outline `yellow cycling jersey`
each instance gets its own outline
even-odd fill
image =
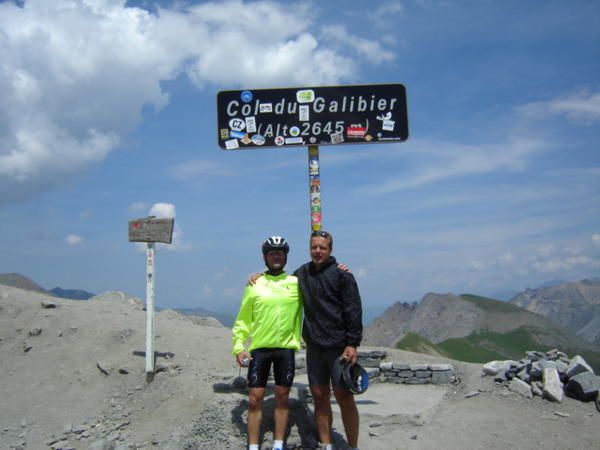
[[[249,352],[256,348],[285,348],[298,350],[300,346],[302,319],[302,297],[299,290],[297,277],[285,273],[275,276],[266,274],[260,277],[253,286],[247,286],[244,291],[242,303],[232,330],[232,354],[235,356],[244,349],[244,345],[248,337],[252,338]]]

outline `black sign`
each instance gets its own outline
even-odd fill
[[[401,84],[365,85],[246,90],[240,91],[220,91],[217,96],[218,118],[218,145],[227,150],[236,150],[248,148],[368,143],[397,142],[405,141],[408,137],[408,119],[405,87]]]
[[[174,224],[174,219],[170,218],[158,218],[151,217],[147,218],[137,219],[129,221],[129,242],[155,242],[171,244]]]

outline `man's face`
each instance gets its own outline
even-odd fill
[[[320,265],[324,263],[330,258],[331,252],[330,243],[328,239],[320,236],[311,237],[310,244],[310,250],[311,258],[314,264]]]
[[[265,256],[265,262],[267,266],[270,270],[276,271],[283,270],[284,267],[287,261],[286,253],[282,250],[269,250]]]

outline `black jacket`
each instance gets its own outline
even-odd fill
[[[303,265],[294,273],[298,278],[304,302],[304,313],[303,338],[307,344],[325,347],[334,347],[359,346],[362,339],[362,311],[361,300],[355,278],[351,273],[340,270],[334,257],[330,257],[329,261],[317,272],[312,262]]]

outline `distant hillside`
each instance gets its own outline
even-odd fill
[[[95,296],[95,294],[88,292],[84,290],[72,289],[63,289],[59,287],[55,287],[55,288],[49,291],[49,292],[55,296],[62,298],[76,300],[87,300]]]
[[[511,304],[496,300],[467,294],[458,296],[451,294],[428,294],[417,304],[396,303],[375,320],[365,330],[365,345],[375,345],[392,347],[431,354],[438,354],[465,361],[476,362],[484,362],[494,359],[521,358],[525,350],[548,350],[555,346],[570,354],[582,354],[595,366],[600,368],[600,349],[584,341],[576,335],[560,327],[546,318]]]
[[[33,291],[62,298],[74,300],[87,300],[95,295],[87,291],[75,289],[64,289],[57,287],[49,291],[43,288],[29,278],[19,273],[10,273],[6,274],[0,274],[0,284],[18,288],[24,290]]]
[[[25,276],[18,273],[8,273],[6,274],[0,274],[0,284],[15,287],[21,289],[43,293],[47,293],[47,291],[41,287],[36,283],[32,280]]]
[[[171,308],[187,316],[191,316],[212,317],[216,319],[224,326],[228,328],[232,327],[236,317],[236,315],[232,313],[211,311],[204,308],[196,307],[198,308]]]
[[[600,281],[597,278],[575,282],[566,282],[556,285],[534,289],[527,289],[510,300],[510,303],[544,316],[565,328],[575,333],[583,339],[593,344],[600,345]]]

